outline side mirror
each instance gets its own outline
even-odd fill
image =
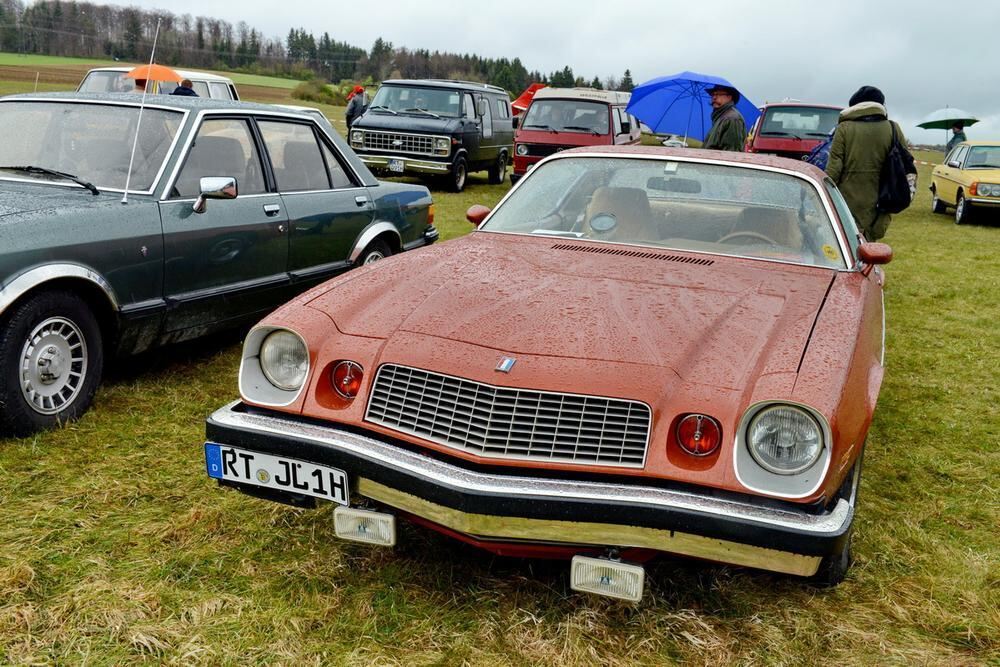
[[[470,207],[467,211],[466,216],[469,221],[477,227],[481,225],[485,219],[490,214],[491,209],[485,206],[476,204]]]
[[[858,254],[861,261],[867,265],[863,273],[868,274],[873,266],[887,264],[892,260],[893,254],[892,248],[888,244],[877,242],[867,242],[861,244],[858,249]]]
[[[946,163],[948,167],[956,168],[960,168],[960,163],[956,160],[951,160]]]
[[[476,110],[479,117],[484,117],[487,113],[487,109],[488,99],[480,98],[477,102]]]
[[[518,116],[513,116],[512,119],[512,125],[513,129],[517,129],[519,125],[520,117]]]
[[[200,214],[206,212],[208,199],[233,199],[237,197],[238,193],[237,182],[235,178],[229,177],[204,177],[200,179],[200,194],[193,206],[193,212]]]
[[[630,134],[632,129],[630,121],[623,121],[621,124],[621,134]]]

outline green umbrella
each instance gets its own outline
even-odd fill
[[[949,129],[956,124],[960,124],[964,126],[969,126],[979,121],[969,113],[957,108],[944,108],[933,112],[926,117],[922,122],[918,123],[917,127],[928,129]]]

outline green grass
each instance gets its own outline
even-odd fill
[[[665,664],[983,664],[1000,662],[1000,457],[1000,420],[997,384],[998,223],[956,227],[950,217],[929,213],[929,167],[922,167],[919,197],[910,210],[894,219],[886,239],[897,255],[887,269],[887,374],[869,439],[855,539],[856,563],[844,585],[820,592],[794,579],[758,572],[664,558],[650,567],[647,596],[637,608],[569,592],[565,564],[495,558],[406,524],[394,551],[346,544],[333,537],[330,508],[302,512],[217,488],[204,474],[202,447],[205,415],[236,396],[239,342],[232,336],[177,346],[119,364],[109,375],[88,415],[69,427],[30,438],[0,442],[0,663],[23,664],[259,664]],[[477,173],[464,194],[435,193],[438,226],[449,239],[471,230],[463,212],[474,202],[493,206],[509,186],[490,186]],[[342,125],[342,109],[324,110]]]
[[[23,54],[4,52],[0,52],[0,66],[25,66],[36,67],[72,65],[90,65],[95,67],[106,66],[112,66],[120,64],[110,59],[62,57],[31,54]]]

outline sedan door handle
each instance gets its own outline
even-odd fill
[[[267,204],[263,206],[263,211],[267,216],[272,217],[280,213],[280,206],[276,204]]]
[[[355,202],[358,207],[364,207],[368,205],[370,201],[366,196],[360,195],[355,197]]]

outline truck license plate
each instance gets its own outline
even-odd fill
[[[390,159],[388,162],[388,167],[389,171],[398,173],[402,173],[404,170],[404,164],[403,160],[397,159]]]

